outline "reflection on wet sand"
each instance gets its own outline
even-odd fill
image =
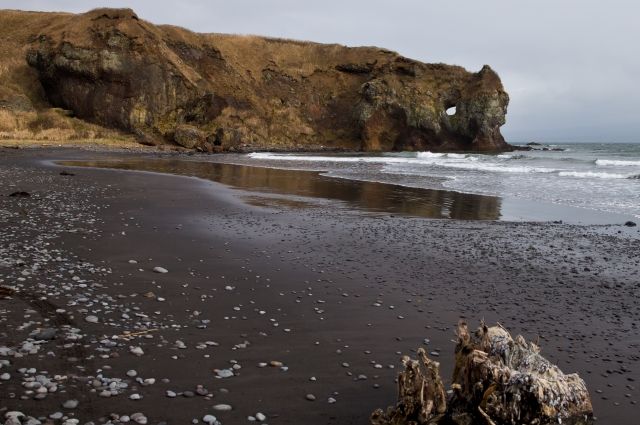
[[[62,161],[58,164],[69,166],[80,166],[157,172],[190,176],[207,179],[237,188],[262,192],[340,200],[358,208],[370,211],[434,218],[446,218],[472,220],[500,220],[501,199],[497,197],[461,193],[452,191],[412,188],[380,183],[349,180],[323,176],[316,172],[267,168],[218,163],[160,159],[128,159],[123,160],[73,161]]]

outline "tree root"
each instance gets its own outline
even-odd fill
[[[378,409],[371,414],[371,425],[529,425],[566,424],[581,425],[592,424],[593,411],[589,394],[584,381],[576,374],[565,375],[560,369],[541,356],[539,347],[518,335],[515,339],[500,325],[488,327],[483,324],[472,336],[465,322],[460,321],[457,330],[458,342],[455,349],[455,366],[452,386],[447,397],[439,372],[439,364],[429,359],[424,349],[418,349],[418,361],[405,356],[402,360],[405,370],[398,376],[398,403],[386,410]]]

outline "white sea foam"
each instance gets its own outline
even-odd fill
[[[438,162],[433,161],[428,164],[447,168],[459,169],[463,170],[487,172],[506,173],[553,173],[559,170],[541,167],[519,166],[506,166],[498,163],[480,162],[469,161],[469,162],[438,161]],[[424,160],[422,163],[426,163]]]
[[[609,173],[603,172],[581,171],[562,171],[557,174],[562,177],[588,178],[611,179],[626,179],[631,178],[634,176],[629,174]]]
[[[462,154],[450,153],[445,155],[449,158],[464,159],[470,159],[475,158],[467,155],[468,154]]]
[[[403,166],[431,166],[462,170],[483,172],[528,174],[537,173],[547,174],[556,173],[561,177],[608,179],[627,179],[637,177],[633,174],[629,174],[587,171],[575,171],[546,167],[537,167],[525,165],[506,165],[512,163],[503,159],[521,159],[521,155],[505,154],[496,157],[477,155],[448,153],[418,152],[415,157],[389,156],[325,156],[270,153],[249,153],[250,158],[265,160],[312,162],[357,163],[370,163],[387,165],[383,171],[399,173],[404,171],[412,175]],[[640,166],[640,161],[604,160],[597,159],[596,165],[603,166],[624,166],[635,165]]]
[[[381,156],[371,157],[362,157],[354,156],[350,157],[346,156],[327,156],[305,155],[276,154],[272,153],[260,153],[250,153],[249,156],[254,159],[267,160],[292,161],[311,162],[323,162],[346,163],[404,163],[411,162],[412,158],[394,157],[385,157]]]
[[[443,157],[446,155],[443,153],[435,153],[427,151],[423,152],[418,152],[417,155],[418,158],[428,158]]]
[[[640,167],[640,161],[628,160],[613,160],[601,159],[597,159],[595,162],[597,166],[631,166]]]
[[[378,156],[369,157],[363,156],[330,156],[300,155],[269,153],[252,153],[248,155],[254,159],[269,160],[315,162],[354,163],[373,163],[389,165],[396,165],[433,166],[473,171],[504,173],[552,173],[560,170],[550,168],[525,166],[507,166],[500,162],[493,161],[492,157],[461,154],[450,154],[426,152],[420,152],[414,157]],[[394,168],[395,172],[401,171]]]

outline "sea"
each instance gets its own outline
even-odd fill
[[[371,154],[303,154],[255,152],[248,155],[251,164],[271,167],[320,171],[323,175],[337,178],[384,183],[416,188],[437,189],[473,194],[495,196],[509,200],[521,200],[542,209],[546,206],[572,207],[577,211],[610,213],[625,217],[640,218],[640,143],[598,143],[577,144],[532,145],[532,150],[495,154],[415,152],[402,152]]]

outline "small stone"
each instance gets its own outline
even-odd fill
[[[312,394],[308,394],[305,396],[306,400],[310,401],[314,401],[316,400],[316,396]]]
[[[266,420],[266,416],[263,413],[259,412],[255,415],[255,417],[258,421],[262,422]]]
[[[130,346],[130,353],[136,355],[136,356],[140,356],[144,355],[144,352],[141,347],[137,346]]]
[[[0,380],[6,381],[11,379],[11,375],[8,373],[4,373],[0,375]]]
[[[16,411],[9,411],[4,415],[5,419],[12,420],[14,420],[20,422],[20,419],[24,419],[26,417],[25,416],[22,412]]]
[[[134,400],[138,400],[142,399],[142,396],[140,394],[136,393],[129,395],[129,399]]]
[[[137,371],[133,370],[130,370],[126,372],[127,376],[132,377],[132,378],[137,376]]]
[[[98,317],[93,315],[90,315],[85,317],[85,321],[89,323],[97,323],[99,321]]]
[[[227,404],[218,404],[213,406],[213,409],[217,411],[223,411],[225,412],[230,411],[232,410],[232,406]]]
[[[166,393],[167,397],[171,398],[175,398],[177,395],[177,393],[173,391],[169,390],[167,390]]]
[[[168,273],[168,271],[167,269],[162,267],[157,266],[153,268],[153,271],[157,273],[162,273],[160,274]]]
[[[334,398],[333,397],[329,397],[327,401],[328,401],[329,404],[332,404],[336,403],[337,400]]]
[[[35,332],[31,335],[35,340],[51,340],[55,338],[57,330],[54,328],[44,328],[46,329],[41,329]]]
[[[211,415],[205,415],[202,419],[203,422],[209,425],[213,425],[216,424],[217,420],[217,419],[215,416]]]
[[[234,374],[232,370],[230,369],[223,369],[221,370],[215,370],[216,373],[219,378],[228,378],[234,376]]]
[[[75,409],[78,405],[79,404],[78,400],[71,399],[66,401],[65,401],[62,406],[66,409]]]
[[[143,425],[147,424],[148,419],[147,418],[144,414],[140,413],[135,413],[131,415],[131,419],[135,422],[139,424]]]

